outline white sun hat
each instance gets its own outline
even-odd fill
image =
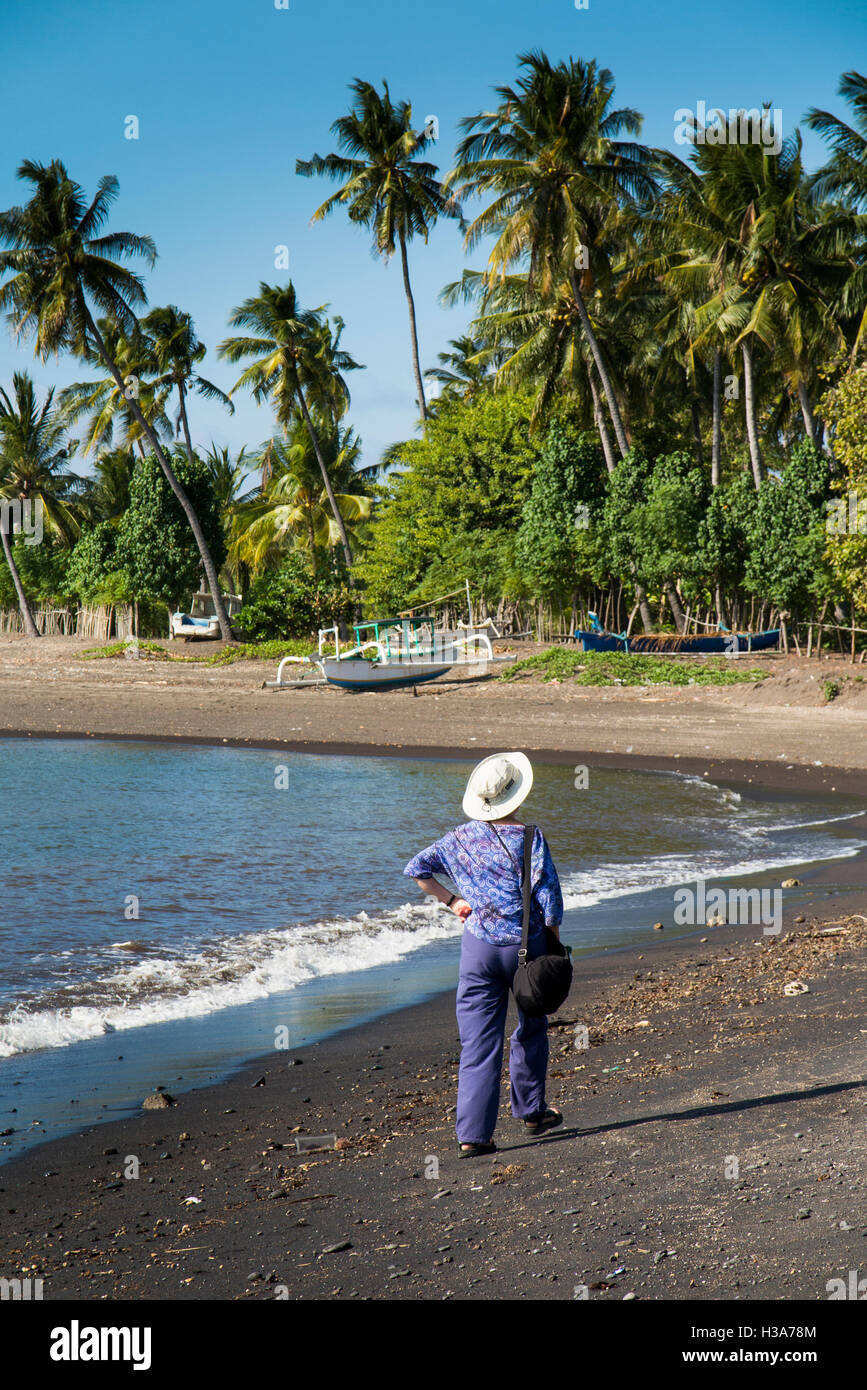
[[[489,756],[477,764],[470,776],[463,800],[463,810],[469,819],[493,820],[510,814],[525,800],[533,785],[533,769],[525,753],[514,751]]]

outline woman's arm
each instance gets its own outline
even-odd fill
[[[541,861],[538,868],[538,877],[535,884],[534,893],[536,901],[543,913],[546,927],[559,939],[563,910],[563,898],[558,875],[544,835],[540,829],[539,834],[541,842]]]
[[[449,906],[451,911],[463,921],[471,914],[472,908],[465,900],[452,893],[432,877],[416,878],[417,885],[426,893],[435,897],[439,901]]]

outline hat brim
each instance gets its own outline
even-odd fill
[[[529,758],[522,752],[515,751],[491,755],[483,760],[474,768],[467,785],[462,804],[463,810],[468,819],[481,820],[493,820],[508,815],[518,808],[527,797],[533,785],[533,770]],[[505,796],[487,800],[470,790],[470,784],[478,769],[496,758],[506,758],[513,766],[518,774],[514,784]]]

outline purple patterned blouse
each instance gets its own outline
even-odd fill
[[[460,825],[413,858],[402,872],[413,879],[426,879],[438,874],[448,877],[473,910],[464,926],[479,939],[495,944],[512,944],[520,942],[522,931],[523,826],[517,823],[499,823],[495,831],[487,822],[475,820]],[[562,920],[563,902],[558,876],[543,832],[535,827],[531,862],[532,888],[529,933],[531,939],[546,926],[558,926]],[[498,834],[509,848],[504,849]]]

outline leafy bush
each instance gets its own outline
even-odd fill
[[[313,578],[304,557],[297,553],[289,553],[276,570],[265,572],[254,580],[247,600],[233,625],[257,642],[274,639],[310,637],[320,628],[351,619],[355,601],[351,590],[341,576],[332,574]]]

